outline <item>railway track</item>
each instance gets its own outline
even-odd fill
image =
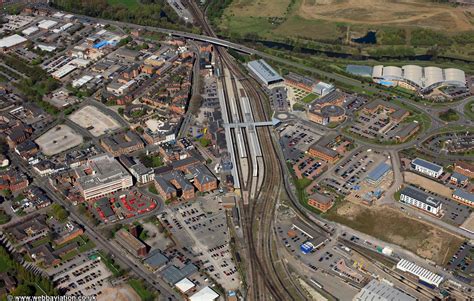
[[[251,300],[305,300],[306,296],[294,282],[287,269],[278,270],[275,263],[279,261],[274,252],[274,235],[273,226],[276,204],[282,190],[283,171],[279,160],[277,146],[274,142],[270,128],[259,128],[257,131],[263,155],[264,172],[259,170],[259,175],[264,177],[261,189],[257,193],[255,198],[251,200],[247,206],[243,206],[242,219],[242,225],[244,229],[245,242],[248,250],[248,282],[250,286],[246,296]],[[242,72],[231,56],[222,48],[216,46],[216,51],[223,65],[231,71],[234,92],[238,92],[235,83],[235,79],[249,79],[240,81],[247,95],[251,101],[251,105],[255,121],[264,121],[269,120],[264,107],[266,98],[257,83]],[[206,33],[212,36],[217,36],[207,23],[200,9],[193,2],[189,1],[192,12]],[[249,179],[246,189],[250,191],[252,183]],[[251,173],[251,161],[249,159],[249,176]],[[242,115],[242,109],[237,101],[239,111]],[[290,291],[288,284],[295,289]],[[248,147],[248,141],[246,136],[246,143]],[[246,151],[249,152],[249,146]]]

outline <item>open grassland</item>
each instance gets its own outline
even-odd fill
[[[140,5],[139,0],[107,0],[107,2],[111,5],[120,5],[124,6],[128,8],[133,8],[138,7],[139,3]]]
[[[469,7],[435,3],[429,0],[286,0],[235,0],[225,10],[219,26],[223,31],[233,35],[245,36],[251,34],[256,34],[260,37],[269,39],[300,38],[322,41],[339,41],[348,42],[350,38],[364,35],[369,30],[375,30],[379,31],[378,37],[380,42],[386,45],[397,45],[412,44],[417,46],[424,45],[423,41],[418,41],[417,35],[421,34],[425,38],[430,35],[430,31],[442,33],[449,36],[461,33],[474,32],[474,8]]]
[[[323,216],[338,223],[344,224],[352,228],[387,242],[402,246],[402,247],[415,253],[422,257],[432,260],[439,264],[446,264],[451,257],[459,247],[463,240],[458,237],[444,231],[439,228],[409,217],[397,210],[385,207],[369,207],[356,204],[348,201],[344,201],[339,203]]]

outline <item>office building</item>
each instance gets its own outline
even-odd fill
[[[423,159],[417,158],[411,161],[412,168],[419,172],[435,178],[438,178],[443,172],[443,167],[434,163],[425,160]]]
[[[81,192],[85,200],[88,200],[100,197],[119,190],[128,188],[133,185],[132,177],[121,164],[108,154],[102,154],[89,159],[85,164],[78,167],[75,171],[78,177],[77,181]]]
[[[417,188],[413,187],[406,187],[401,190],[400,201],[407,204],[411,205],[428,212],[432,214],[437,215],[441,214],[442,204],[440,200],[433,197],[429,195],[423,191]]]

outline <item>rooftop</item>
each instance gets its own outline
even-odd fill
[[[90,158],[86,164],[76,169],[76,173],[77,173],[79,177],[78,181],[81,186],[84,190],[98,186],[108,182],[114,181],[119,179],[125,176],[130,176],[129,174],[123,166],[111,156],[107,154],[101,154],[94,157]]]
[[[27,39],[17,34],[13,34],[15,35],[8,36],[1,39],[0,40],[0,48],[9,48],[17,45],[27,41]]]
[[[403,194],[417,200],[435,208],[441,206],[441,201],[429,195],[423,191],[417,188],[408,186],[402,189],[401,194]]]
[[[435,172],[439,172],[441,171],[443,167],[434,163],[430,162],[420,158],[417,158],[412,161],[412,164],[420,166]]]
[[[374,279],[368,283],[354,298],[355,301],[368,301],[381,300],[404,301],[415,301],[416,299],[392,286],[388,284],[383,281],[379,281]]]
[[[260,59],[261,60],[255,60],[248,63],[249,68],[261,79],[267,82],[267,83],[279,81],[283,81],[283,78],[269,65],[264,60]]]

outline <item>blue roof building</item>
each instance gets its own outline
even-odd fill
[[[387,174],[391,171],[391,167],[388,163],[382,162],[369,172],[369,173],[366,178],[367,182],[368,182],[375,185],[379,184],[386,174]]]

